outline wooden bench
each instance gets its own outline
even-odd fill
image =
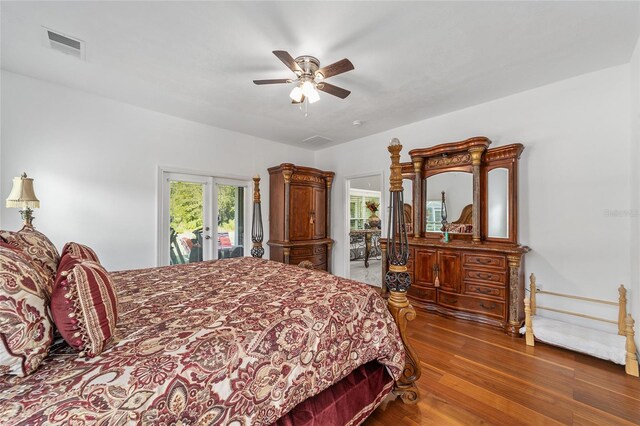
[[[639,377],[638,361],[634,336],[634,321],[632,317],[626,310],[626,290],[622,284],[619,288],[619,302],[608,301],[541,290],[537,288],[535,275],[531,273],[530,282],[530,295],[525,300],[525,327],[520,331],[525,333],[527,345],[534,346],[536,339],[543,342],[615,362],[625,366],[626,373],[633,376]],[[553,296],[602,304],[618,306],[618,317],[617,321],[606,319],[585,314],[537,305],[536,300],[536,294],[545,294]],[[536,316],[537,310],[544,310],[618,325],[618,334],[615,334],[576,325],[550,318]]]

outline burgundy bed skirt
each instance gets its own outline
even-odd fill
[[[329,426],[358,425],[375,410],[382,400],[391,390],[393,386],[393,380],[384,367],[376,361],[372,361],[358,368],[341,380],[317,395],[304,401],[296,406],[289,412],[279,419],[274,425],[279,426],[307,426],[316,425]]]

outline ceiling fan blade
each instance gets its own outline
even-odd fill
[[[265,80],[253,80],[254,84],[258,85],[271,84],[275,84],[290,83],[293,81],[290,79],[267,79]]]
[[[343,99],[347,97],[351,93],[350,91],[334,85],[324,82],[316,84],[316,88],[321,91],[325,92]]]
[[[291,104],[300,104],[304,103],[305,99],[305,97],[306,96],[302,95],[301,100],[298,102],[297,102],[294,100],[292,100]]]
[[[275,56],[279,58],[289,69],[298,75],[302,74],[303,70],[300,67],[295,61],[294,59],[288,52],[276,50],[272,52]]]
[[[315,75],[322,74],[324,79],[346,72],[354,69],[353,64],[346,58],[327,66],[321,68],[316,71]]]

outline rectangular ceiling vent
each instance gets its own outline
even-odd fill
[[[302,142],[305,146],[313,148],[314,147],[319,147],[327,144],[333,141],[331,139],[318,135],[314,135],[316,136],[313,136],[303,140]]]
[[[84,60],[85,58],[85,42],[81,40],[68,36],[56,31],[43,27],[44,41],[46,46],[52,49],[78,58]]]

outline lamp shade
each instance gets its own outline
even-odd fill
[[[33,179],[27,177],[26,172],[22,176],[13,178],[13,186],[9,196],[6,200],[6,208],[40,208],[39,201],[34,193],[33,184]]]

